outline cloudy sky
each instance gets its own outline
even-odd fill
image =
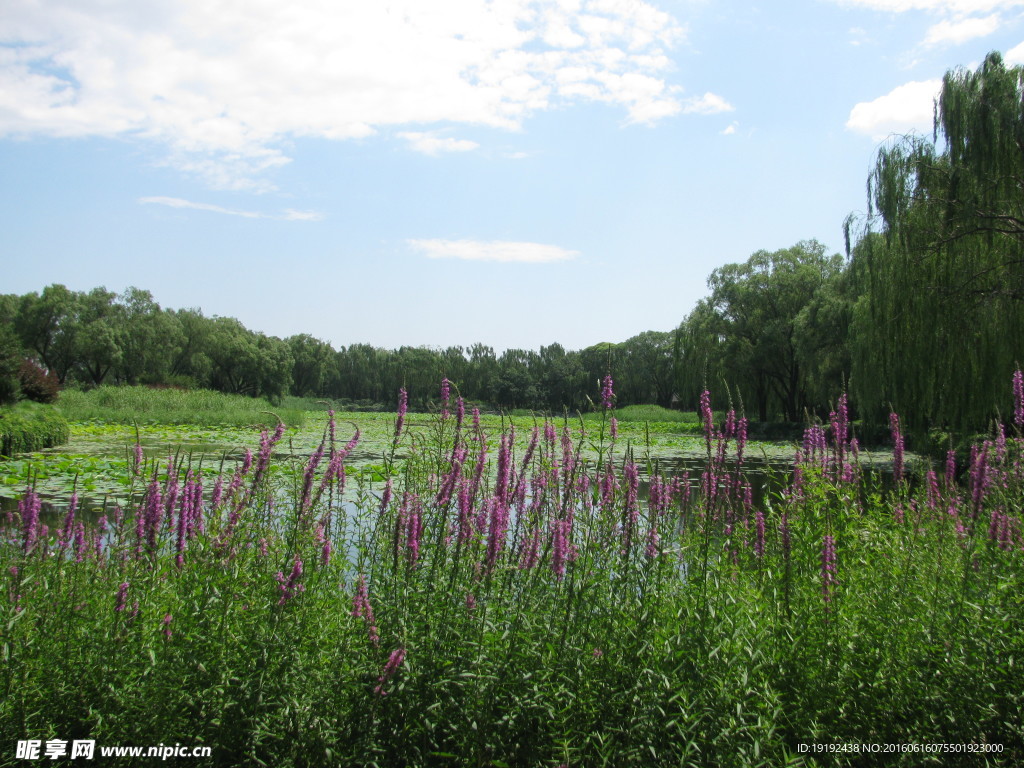
[[[236,316],[249,327],[282,337],[305,331],[335,344],[535,347],[557,341],[571,349],[676,326],[706,292],[706,276],[717,266],[814,237],[838,252],[844,216],[865,209],[865,181],[880,143],[893,134],[931,131],[932,101],[944,71],[977,65],[991,49],[1024,64],[1024,0],[797,0],[785,3],[700,0],[292,0],[5,0],[0,24],[0,293],[26,293],[60,282],[72,289],[146,287],[163,307],[201,307],[207,315]]]

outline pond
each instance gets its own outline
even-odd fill
[[[17,500],[31,483],[44,500],[44,514],[51,516],[62,514],[72,493],[78,493],[82,513],[95,515],[106,506],[123,505],[141,494],[143,482],[133,472],[134,427],[116,424],[76,423],[72,425],[72,438],[66,445],[0,462],[0,513],[16,509]],[[261,434],[253,428],[151,425],[142,427],[137,435],[148,467],[173,460],[211,480],[205,484],[209,492],[215,476],[225,469],[230,471],[248,450],[258,452]],[[620,434],[613,458],[619,462],[630,449],[639,467],[644,493],[650,472],[689,476],[691,485],[696,486],[706,465],[706,445],[702,436],[647,429],[641,424],[620,424]],[[337,443],[343,446],[359,428],[360,440],[345,462],[347,475],[372,483],[384,481],[385,458],[390,452],[394,427],[394,415],[375,413],[337,414]],[[751,485],[755,503],[759,505],[767,494],[780,491],[789,481],[796,444],[789,442],[748,442],[743,472]],[[310,414],[302,429],[289,429],[275,450],[275,463],[304,463],[323,438],[327,423],[325,413]],[[861,452],[861,467],[881,477],[883,484],[891,484],[891,454],[885,451]],[[407,426],[411,433],[427,440],[434,423],[425,416],[410,414]],[[517,454],[521,456],[534,424],[532,419],[515,418]],[[595,430],[591,430],[584,441],[583,459],[594,463],[598,457]],[[500,432],[502,421],[497,417],[482,417],[484,432],[492,437]],[[395,456],[397,465],[404,459],[410,443],[407,435]],[[567,423],[578,437],[579,421]],[[494,439],[492,457],[498,450]]]

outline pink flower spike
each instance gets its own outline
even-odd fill
[[[114,610],[117,612],[122,612],[126,610],[127,599],[127,593],[129,586],[129,582],[124,582],[119,585],[116,597],[116,602]]]
[[[394,441],[396,444],[400,437],[403,429],[405,418],[408,408],[408,397],[406,389],[404,387],[400,389],[396,422],[395,426]]]
[[[602,385],[602,407],[607,410],[613,407],[614,394],[613,389],[613,380],[610,374],[609,374],[604,377]]]
[[[393,677],[395,673],[404,661],[406,653],[405,649],[401,647],[392,652],[378,680],[378,684],[374,692],[384,697],[387,693],[384,689],[385,684]]]
[[[303,561],[296,556],[294,561],[292,570],[287,580],[280,571],[276,574],[275,579],[279,582],[282,595],[277,604],[280,606],[285,604],[296,595],[305,591],[305,585],[298,583],[298,579],[301,578],[303,571]]]
[[[1024,430],[1024,372],[1019,369],[1014,372],[1013,379],[1014,411],[1014,422],[1018,429]]]

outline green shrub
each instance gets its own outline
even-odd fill
[[[24,402],[12,407],[0,408],[0,455],[8,457],[18,453],[35,451],[66,443],[71,435],[67,420],[52,406]]]
[[[17,374],[22,396],[28,400],[39,403],[55,403],[60,393],[60,385],[56,375],[33,360],[26,358],[22,360]]]

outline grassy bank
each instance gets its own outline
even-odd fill
[[[63,444],[69,439],[70,433],[67,421],[53,406],[34,403],[25,401],[12,406],[0,408],[0,456],[11,456],[17,453],[31,452]]]
[[[206,390],[157,389],[139,386],[104,386],[88,391],[67,390],[62,393],[58,404],[62,413],[71,421],[93,421],[129,424],[192,424],[202,426],[272,424],[276,422],[275,413],[292,426],[300,426],[304,418],[304,410],[286,407],[278,408],[264,400]]]
[[[982,764],[1008,766],[1024,761],[1024,658],[1023,441],[1000,435],[978,449],[967,487],[940,473],[913,491],[905,482],[884,493],[859,475],[842,415],[829,433],[811,432],[789,487],[761,509],[750,505],[738,455],[744,448],[733,420],[714,424],[703,478],[654,477],[646,499],[639,494],[638,469],[622,443],[601,442],[596,460],[583,462],[581,448],[597,431],[542,422],[515,441],[507,430],[437,417],[412,434],[401,419],[387,442],[408,458],[388,485],[369,486],[343,473],[347,446],[329,440],[306,461],[274,460],[276,435],[266,435],[256,456],[219,480],[190,475],[186,461],[137,473],[138,505],[87,528],[70,511],[59,531],[40,530],[31,492],[0,539],[6,604],[0,728],[10,739],[91,738],[99,745],[164,743],[211,747],[216,765],[335,766],[680,766],[944,765],[964,755],[917,750],[872,754],[801,752],[801,744],[960,745]]]

